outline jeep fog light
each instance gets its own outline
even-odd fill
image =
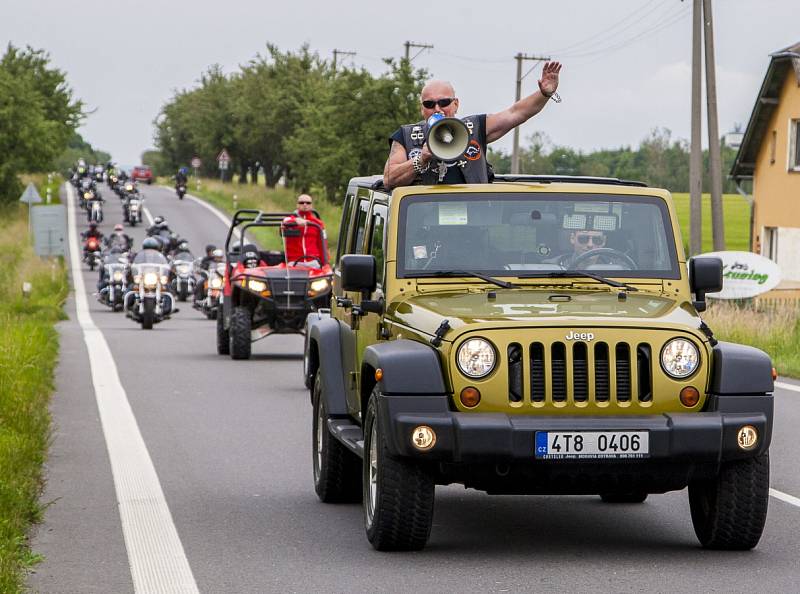
[[[423,425],[415,428],[412,433],[412,443],[415,448],[421,451],[426,451],[432,448],[436,442],[436,435],[433,429],[428,426]]]
[[[478,379],[486,376],[492,372],[495,366],[497,357],[494,348],[487,340],[480,338],[473,338],[462,343],[457,352],[456,358],[458,367],[461,372],[468,377]]]
[[[688,408],[692,408],[699,402],[700,396],[699,391],[695,387],[691,386],[687,386],[682,389],[679,396],[680,401],[682,405]]]
[[[699,364],[699,352],[696,346],[688,340],[683,338],[677,338],[671,340],[665,344],[661,352],[661,365],[664,371],[670,376],[674,378],[685,378],[693,374],[696,370]]]
[[[748,451],[754,449],[758,442],[758,432],[756,428],[751,425],[745,425],[738,430],[737,437],[737,443],[741,450]]]

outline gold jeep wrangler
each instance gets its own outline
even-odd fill
[[[412,186],[385,192],[375,178],[353,178],[345,198],[330,313],[313,313],[307,321],[304,372],[313,402],[313,473],[316,492],[323,502],[363,500],[367,539],[379,550],[422,549],[431,533],[435,485],[457,483],[496,494],[596,494],[609,503],[642,503],[648,495],[687,488],[695,531],[703,547],[746,550],[757,545],[766,519],[773,406],[773,370],[768,356],[755,348],[717,341],[699,315],[705,308],[705,293],[722,289],[722,264],[715,258],[686,259],[671,197],[667,191],[617,179],[499,176],[490,185]]]

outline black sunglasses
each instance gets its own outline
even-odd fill
[[[427,109],[432,109],[438,104],[442,109],[448,106],[456,99],[452,97],[446,98],[441,98],[437,100],[423,100],[422,105]]]
[[[309,205],[313,203],[310,201],[298,201],[297,204],[302,204],[300,205],[307,204]]]
[[[587,245],[591,239],[592,245],[601,245],[605,244],[606,238],[602,236],[581,235],[577,235],[577,240],[580,244]]]

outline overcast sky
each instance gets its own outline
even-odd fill
[[[112,153],[114,159],[125,164],[138,164],[142,150],[153,146],[153,119],[176,90],[193,86],[207,67],[217,62],[229,73],[262,51],[268,41],[284,49],[296,49],[305,43],[329,60],[334,48],[358,52],[354,58],[339,58],[377,73],[385,70],[380,58],[402,56],[406,40],[435,45],[414,58],[414,65],[427,68],[433,76],[451,80],[461,101],[460,115],[502,110],[514,101],[516,52],[550,56],[563,62],[560,89],[562,104],[550,103],[545,110],[522,127],[522,141],[535,131],[544,131],[554,143],[585,150],[635,145],[655,126],[669,128],[676,138],[690,137],[691,0],[578,0],[506,2],[408,2],[295,0],[285,1],[140,0],[67,2],[63,0],[3,1],[0,41],[46,49],[55,64],[66,72],[73,90],[92,111],[79,131],[95,146]],[[714,0],[713,7],[720,133],[746,124],[772,52],[800,41],[797,0]],[[539,67],[523,80],[523,94],[535,91]],[[510,149],[511,133],[493,146]],[[369,105],[364,105],[364,117],[369,117]]]

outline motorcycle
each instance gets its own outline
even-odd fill
[[[222,293],[225,268],[225,262],[214,263],[208,270],[198,268],[200,274],[203,278],[202,283],[203,283],[202,292],[194,302],[193,307],[201,311],[209,319],[216,319]]]
[[[87,201],[93,199],[96,195],[96,190],[91,179],[87,177],[81,178],[78,183],[79,185],[78,190],[79,204],[80,208],[85,209],[86,207]]]
[[[100,240],[95,237],[90,237],[85,240],[83,251],[84,255],[83,259],[89,266],[90,270],[94,270],[100,260],[101,249]]]
[[[124,298],[127,287],[128,272],[130,264],[126,252],[112,251],[105,255],[103,263],[104,269],[104,276],[107,282],[106,286],[102,288],[98,294],[98,300],[102,303],[110,307],[114,312],[123,309],[124,303]]]
[[[131,266],[133,277],[133,284],[131,290],[127,292],[124,299],[126,315],[141,325],[141,329],[152,329],[153,325],[168,317],[174,311],[174,298],[167,288],[170,268],[169,264],[154,259],[153,261],[141,262],[134,262]]]
[[[135,191],[129,193],[125,193],[123,207],[124,221],[128,223],[132,226],[142,222],[142,203],[143,199],[139,193]]]
[[[185,193],[186,195],[186,186],[182,184],[176,187],[176,191],[179,198],[179,199],[183,200]]]
[[[87,207],[86,205],[88,221],[91,222],[101,223],[103,220],[102,199],[95,195],[87,199]]]
[[[194,257],[188,252],[178,252],[172,258],[172,275],[171,288],[173,293],[177,295],[179,301],[186,301],[189,294],[193,293],[195,288],[194,269]]]

